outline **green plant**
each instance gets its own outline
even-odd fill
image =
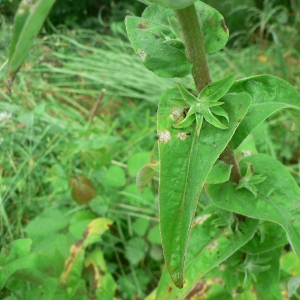
[[[199,1],[176,1],[175,11],[169,8],[170,1],[156,1],[167,7],[155,3],[146,8],[141,18],[127,16],[126,25],[132,46],[147,68],[162,77],[185,77],[191,72],[195,81],[196,91],[180,85],[164,92],[159,103],[157,117],[159,160],[150,162],[139,173],[137,179],[141,188],[156,174],[156,168],[159,164],[160,228],[166,266],[157,288],[147,299],[182,299],[191,297],[201,292],[205,299],[227,297],[243,297],[269,299],[280,299],[285,292],[296,299],[299,283],[295,283],[294,276],[299,274],[300,241],[299,236],[300,225],[298,218],[300,189],[291,175],[279,161],[265,154],[257,154],[254,142],[248,136],[263,120],[282,108],[289,108],[297,116],[300,105],[300,99],[296,90],[286,81],[270,75],[261,75],[235,81],[235,74],[230,74],[211,83],[206,54],[222,49],[228,39],[228,31],[223,18],[216,10]],[[8,68],[9,88],[24,56],[24,48],[12,46]],[[9,256],[1,255],[1,267],[11,270],[3,278],[3,286],[11,274],[17,271],[9,265],[17,262],[13,250]],[[72,281],[71,289],[67,289],[65,295],[70,298],[80,291],[78,272],[76,277],[66,278]],[[143,248],[145,244],[140,238],[129,242],[127,256],[134,260],[133,249]],[[22,30],[26,30],[26,26],[16,27],[12,45],[22,44]],[[51,278],[44,286],[53,290],[58,281]],[[109,179],[114,186],[117,170],[112,170]],[[34,35],[27,36],[26,43],[32,43]],[[23,252],[29,247],[24,245],[16,251]],[[279,274],[285,288],[280,289]],[[287,239],[295,252],[289,251]],[[139,223],[136,228],[144,227]]]
[[[210,7],[201,2],[195,2],[193,6],[183,0],[179,10],[173,11],[165,1],[166,9],[153,3],[145,10],[141,18],[127,17],[126,24],[129,37],[133,47],[147,68],[162,77],[183,77],[192,72],[197,91],[193,93],[189,92],[181,86],[167,91],[162,96],[158,107],[157,123],[159,143],[160,185],[159,189],[160,207],[160,224],[165,261],[173,283],[164,272],[157,291],[157,298],[166,299],[167,295],[185,297],[205,274],[224,260],[238,250],[251,239],[258,229],[258,220],[271,221],[280,225],[286,230],[295,253],[300,254],[296,213],[289,210],[296,206],[300,191],[296,183],[282,165],[272,158],[262,154],[246,156],[237,161],[232,150],[238,148],[255,127],[274,112],[282,108],[291,108],[295,111],[299,110],[300,99],[295,89],[284,80],[268,75],[262,75],[234,81],[234,76],[229,75],[223,79],[211,83],[205,53],[216,52],[224,46],[227,40],[228,32],[222,16]],[[210,226],[210,231],[205,242],[205,232],[196,234],[197,221],[193,221],[199,197],[204,183],[208,183],[206,193],[213,203],[201,213],[206,217],[200,222],[201,231]],[[250,271],[252,279],[247,276],[242,288],[245,293],[252,285],[256,286],[259,295],[263,292],[254,279],[256,273],[265,272],[273,265],[268,262],[268,268]],[[238,232],[243,232],[245,239],[241,244],[230,247],[224,236],[230,239],[231,235],[237,237]],[[211,212],[220,208],[230,212],[232,216],[210,221],[216,214]],[[214,223],[219,230],[223,229],[226,233],[219,232],[215,235]],[[283,195],[291,193],[287,204]],[[280,297],[279,283],[276,298]],[[247,230],[239,228],[246,225]],[[173,284],[182,289],[176,289]]]

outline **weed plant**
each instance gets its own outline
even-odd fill
[[[45,36],[37,41],[16,81],[12,95],[7,95],[4,85],[5,65],[8,54],[7,44],[10,37],[10,25],[2,23],[0,42],[0,84],[0,148],[0,245],[5,248],[12,240],[30,236],[34,242],[33,251],[45,251],[56,243],[67,259],[69,246],[80,238],[86,226],[96,217],[104,217],[112,219],[114,223],[99,242],[102,248],[107,267],[117,284],[117,295],[122,299],[143,298],[157,285],[163,261],[158,229],[157,192],[157,178],[141,192],[136,186],[135,178],[140,167],[149,161],[153,145],[156,139],[155,114],[157,101],[163,90],[173,87],[175,81],[159,78],[144,68],[131,49],[128,42],[120,39],[100,35],[92,31],[84,30],[69,31],[63,28],[50,36]],[[242,49],[228,49],[208,57],[212,78],[221,78],[230,72],[242,77],[263,73],[282,75],[275,44],[264,49],[255,45]],[[252,133],[260,150],[284,161],[299,183],[299,134],[285,114],[279,113]],[[86,206],[73,202],[69,179],[79,180],[82,174],[93,183],[97,196]],[[284,67],[289,81],[299,86],[299,70],[294,63],[300,53],[293,48],[290,53],[283,52],[282,57],[288,57]],[[96,101],[102,89],[106,91],[98,107],[94,110]],[[0,297],[4,299],[10,293],[7,289],[0,292]],[[184,80],[185,86],[193,81],[190,77]],[[25,285],[20,291],[28,291]],[[285,126],[285,137],[281,132]],[[93,246],[86,251],[92,252]]]

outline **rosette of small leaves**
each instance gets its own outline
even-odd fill
[[[229,123],[229,118],[227,113],[224,109],[220,107],[224,102],[219,101],[228,91],[234,82],[235,80],[235,74],[231,74],[218,81],[213,82],[207,86],[201,91],[197,97],[192,94],[179,84],[178,85],[179,90],[184,100],[188,106],[188,111],[184,119],[177,123],[173,125],[176,128],[185,128],[189,126],[196,120],[196,128],[197,134],[199,137],[204,118],[208,123],[214,126],[221,129],[227,129],[228,127],[220,122],[214,115],[220,116],[225,118]]]
[[[257,189],[255,185],[256,185],[262,182],[266,179],[266,177],[261,175],[253,175],[254,172],[253,169],[252,165],[249,163],[247,163],[247,170],[245,176],[241,178],[237,187],[235,188],[238,189],[245,188],[251,192],[255,197],[256,199],[257,195]]]
[[[257,274],[269,270],[271,267],[271,262],[272,257],[266,257],[263,255],[255,255],[247,254],[247,255],[243,263],[238,269],[239,271],[244,273],[244,286],[247,286],[248,283],[249,285],[251,281],[255,283],[257,282]]]

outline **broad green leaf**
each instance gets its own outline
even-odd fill
[[[280,225],[285,229],[291,244],[298,257],[300,258],[300,207],[299,203],[300,195],[300,189],[291,175],[282,164],[275,159],[265,154],[257,154],[244,158],[241,162],[251,163],[255,173],[266,177],[266,180],[257,185],[258,193],[256,199],[247,189],[241,189],[237,190],[235,184],[229,182],[222,184],[209,186],[208,191],[211,198],[215,204],[224,209],[253,218],[271,221]]]
[[[48,209],[43,212],[29,223],[25,228],[26,235],[34,239],[35,238],[41,236],[46,236],[50,234],[58,232],[62,230],[68,226],[69,218],[63,213],[60,210],[56,209]]]
[[[161,244],[161,243],[160,241],[160,245],[152,244],[151,243],[149,253],[151,257],[154,261],[157,261],[162,262],[163,260],[163,254]]]
[[[126,183],[126,176],[125,172],[123,168],[119,166],[113,165],[108,170],[106,174],[105,180],[105,184],[110,186],[117,187],[121,187],[125,185]]]
[[[97,216],[93,213],[89,211],[81,210],[83,211],[79,211],[74,214],[71,219],[68,228],[69,233],[77,240],[80,239],[86,228],[90,222],[94,220]]]
[[[219,268],[215,268],[208,276],[212,273],[214,276],[218,276],[224,280],[227,290],[230,291],[234,299],[245,299],[250,300],[263,299],[281,299],[281,292],[279,286],[279,259],[282,248],[278,248],[267,252],[261,253],[257,255],[246,254],[241,251],[236,252],[225,261],[222,264]]]
[[[159,4],[175,10],[186,8],[186,7],[191,5],[198,0],[152,0],[151,2]]]
[[[155,198],[151,189],[147,187],[143,191],[143,192],[139,190],[136,184],[129,184],[118,194],[123,195],[126,200],[126,203],[130,205],[137,206],[151,206],[155,205],[155,209],[156,207]]]
[[[282,79],[269,75],[260,75],[258,76],[250,77],[245,79],[239,80],[233,85],[229,91],[230,92],[238,93],[243,92],[249,93],[252,97],[252,104],[246,116],[241,123],[229,145],[234,149],[249,135],[254,128],[273,113],[283,108],[290,108],[300,110],[300,98],[296,89],[289,83]]]
[[[229,35],[229,31],[225,23],[223,16],[216,10],[210,6],[200,1],[196,1],[195,5],[201,29],[204,40],[204,45],[206,53],[213,53],[218,51],[222,49],[226,45]]]
[[[186,59],[185,48],[179,29],[179,25],[176,17],[176,13],[171,9],[155,4],[151,4],[144,12],[141,18],[138,17],[128,16],[125,21],[127,32],[133,48],[147,68],[156,74],[161,77],[184,77],[191,72],[192,64]],[[196,1],[195,6],[204,39],[204,45],[207,53],[215,52],[223,48],[227,41],[229,33],[222,16],[218,11],[200,1]]]
[[[284,271],[292,276],[300,277],[300,262],[298,258],[295,253],[291,251],[285,254],[281,257],[280,268]]]
[[[76,177],[72,177],[69,181],[69,183],[73,200],[80,204],[86,204],[90,202],[96,195],[95,189],[93,184],[92,181],[87,178],[82,174],[80,174]]]
[[[199,196],[207,176],[213,165],[228,143],[251,103],[251,98],[247,93],[235,94],[227,94],[222,100],[224,103],[223,107],[229,114],[230,121],[228,129],[222,130],[214,127],[207,123],[203,127],[199,138],[197,135],[195,125],[181,129],[173,128],[175,111],[184,111],[186,105],[183,100],[179,100],[181,95],[178,89],[172,89],[167,91],[163,94],[158,107],[158,127],[160,162],[160,186],[159,190],[160,222],[163,248],[167,267],[176,285],[181,288],[183,281],[183,274],[185,255],[188,239],[190,229]]]
[[[134,154],[129,158],[127,163],[128,173],[131,176],[136,176],[142,166],[149,162],[151,152],[140,152]]]
[[[17,73],[28,53],[33,44],[35,39],[43,24],[49,12],[55,1],[56,0],[35,0],[31,1],[23,0],[20,4],[15,16],[12,39],[9,56],[7,76],[8,76],[8,85],[9,91]]]
[[[132,228],[135,233],[140,236],[144,236],[146,233],[150,225],[150,220],[148,219],[143,218],[139,218],[132,224]]]
[[[131,264],[135,265],[139,263],[143,258],[145,256],[146,250],[146,243],[144,239],[140,237],[135,237],[126,242],[125,249],[125,257],[129,260]]]
[[[32,239],[21,239],[13,241],[10,247],[10,253],[6,256],[3,251],[0,256],[0,289],[2,289],[8,279],[15,274],[25,280],[27,278],[35,278],[35,280],[39,286],[39,290],[33,286],[33,295],[43,295],[43,297],[40,296],[33,299],[52,299],[58,284],[57,278],[59,277],[63,269],[64,259],[61,254],[57,251],[52,252],[51,255],[43,253],[37,253],[31,252]]]
[[[147,236],[147,240],[152,244],[156,244],[161,245],[161,238],[159,228],[159,224],[156,225],[150,229]]]
[[[218,51],[222,49],[226,44],[229,36],[229,32],[223,17],[217,10],[201,1],[197,1],[194,3],[204,41],[204,45],[206,53],[213,53]],[[159,15],[155,15],[155,19],[163,19],[163,16],[158,14]],[[178,38],[182,40],[181,33],[180,34],[176,34]],[[168,20],[171,25],[170,19],[173,20],[169,16]],[[148,15],[143,15],[143,17],[148,18]],[[176,19],[176,15],[174,13],[174,19]],[[176,33],[178,31],[172,30]],[[179,23],[176,27],[179,27]],[[173,24],[172,28],[175,27]]]
[[[247,260],[247,256],[241,251],[237,251],[231,255],[218,266],[205,275],[205,278],[218,277],[216,278],[222,279],[222,284],[232,297],[224,298],[227,299],[232,299],[245,300],[243,299],[252,300],[257,300],[256,297],[251,290],[253,287],[251,283],[251,279],[246,274],[244,266],[244,262]]]
[[[206,183],[209,184],[217,184],[225,182],[229,180],[231,171],[232,165],[228,165],[224,163],[221,161],[220,161],[216,163],[211,170],[206,180]]]
[[[102,148],[98,149],[84,149],[80,151],[80,155],[84,164],[91,168],[96,169],[102,167],[100,166],[104,166],[108,167],[110,165],[111,161],[111,157],[107,150],[105,148]]]
[[[16,270],[20,269],[25,268],[31,265],[32,261],[27,259],[30,255],[30,251],[32,243],[32,239],[20,239],[13,241],[10,245],[10,253],[6,256],[4,247],[2,248],[0,258],[0,270],[1,268],[0,277],[0,289],[2,289],[6,281]]]
[[[57,289],[58,285],[58,283],[56,279],[52,278],[46,278],[41,285],[30,285],[30,289],[26,295],[26,299],[37,300],[42,300],[55,299],[54,295]],[[29,272],[28,277],[33,276],[33,274]]]
[[[33,242],[32,249],[33,252],[38,252],[47,254],[51,255],[56,250],[62,254],[62,255],[65,259],[68,257],[69,251],[69,247],[71,242],[68,239],[66,234],[60,233],[50,233],[43,236],[36,237]]]
[[[252,134],[250,134],[250,135],[246,137],[242,143],[234,150],[234,154],[238,162],[243,158],[247,156],[250,156],[258,153],[257,150],[254,139]]]
[[[254,283],[257,299],[268,300],[282,300],[283,298],[281,292],[279,280],[279,264],[280,256],[282,251],[281,247],[265,253],[259,255],[259,259],[263,259],[265,258],[270,260],[266,263],[270,266],[265,272],[259,272],[256,276],[256,281]]]
[[[277,224],[263,221],[259,226],[257,232],[254,236],[241,250],[248,253],[253,254],[258,254],[266,252],[283,246],[289,243],[288,242],[285,230]]]
[[[160,77],[165,77],[169,78],[174,77],[184,77],[188,75],[192,68],[192,64],[188,61],[186,57],[184,44],[179,40],[177,38],[168,20],[170,18],[176,16],[173,10],[154,4],[147,7],[143,14],[142,18],[130,16],[126,17],[125,23],[127,32],[132,46],[139,57],[146,67]],[[155,16],[164,16],[163,20]]]
[[[186,257],[186,265],[183,289],[177,289],[171,279],[166,269],[163,272],[157,290],[156,299],[184,299],[197,284],[201,278],[211,270],[217,266],[245,244],[254,234],[257,228],[258,221],[253,219],[248,219],[244,222],[239,223],[237,231],[228,226],[221,228],[218,226],[214,226],[214,221],[219,217],[218,212],[220,209],[213,205],[204,210],[195,220],[192,229]]]
[[[155,289],[144,299],[147,300],[155,300],[156,298],[157,289]]]

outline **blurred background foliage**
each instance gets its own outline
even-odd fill
[[[136,1],[58,0],[52,10],[38,39],[17,76],[12,95],[7,93],[5,85],[5,75],[13,18],[19,0],[0,0],[0,158],[0,245],[4,248],[14,240],[25,237],[33,238],[35,252],[47,248],[55,235],[68,237],[60,244],[65,259],[71,244],[77,241],[89,222],[98,217],[110,218],[115,222],[103,236],[102,241],[87,250],[91,251],[97,246],[101,248],[108,269],[116,283],[116,295],[121,299],[144,299],[147,294],[156,287],[162,270],[163,262],[158,225],[157,187],[157,175],[140,190],[136,185],[136,175],[141,167],[155,159],[156,125],[156,105],[162,92],[179,81],[188,86],[193,86],[191,77],[180,79],[162,79],[145,69],[133,51],[126,37],[124,19],[126,15],[140,15],[146,5]],[[212,79],[219,79],[230,73],[236,73],[238,78],[267,73],[285,78],[300,91],[300,0],[228,0],[222,1],[209,0],[203,1],[219,10],[223,15],[230,30],[230,40],[223,50],[208,57]],[[288,112],[280,112],[256,128],[252,135],[260,152],[266,153],[284,162],[299,184],[300,182],[300,133]],[[21,299],[28,291],[28,286],[17,286],[12,283],[0,293],[0,298],[5,299],[13,292]],[[42,226],[40,215],[44,219],[55,219],[61,226],[49,225],[47,237],[42,238],[33,229]],[[84,205],[78,202],[81,189],[87,187],[92,201]]]

